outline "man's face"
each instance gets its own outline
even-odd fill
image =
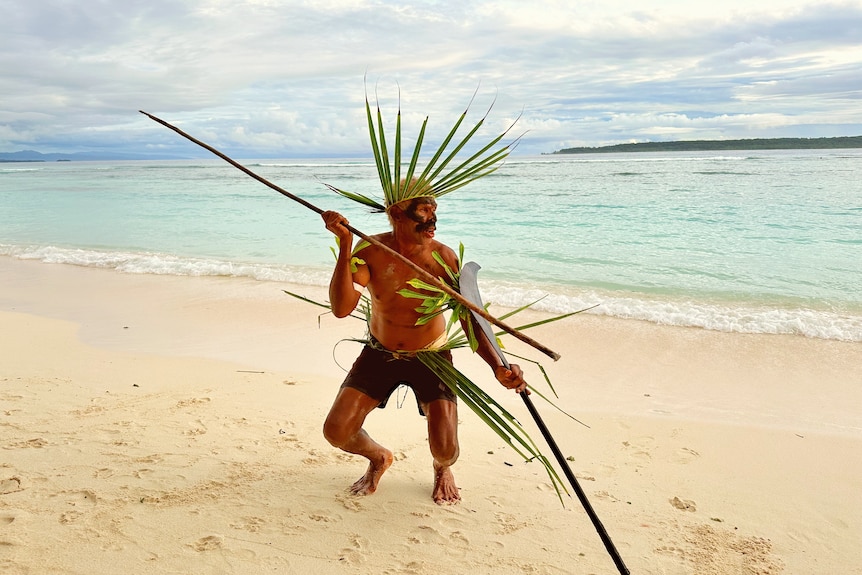
[[[429,238],[433,238],[436,227],[437,219],[436,214],[437,204],[434,198],[429,197],[413,198],[404,210],[404,214],[415,223],[414,232]]]

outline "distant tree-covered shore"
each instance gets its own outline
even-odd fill
[[[853,136],[849,137],[743,139],[731,140],[704,140],[657,142],[629,143],[598,147],[579,147],[562,149],[552,154],[578,154],[601,153],[640,152],[713,151],[750,150],[811,149],[827,149],[862,148],[862,136]]]

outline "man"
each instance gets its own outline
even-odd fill
[[[374,408],[384,405],[389,396],[401,382],[412,386],[422,413],[426,416],[435,478],[432,497],[439,504],[455,504],[461,499],[451,469],[459,454],[457,435],[457,407],[454,395],[442,381],[409,352],[433,350],[444,342],[446,319],[440,314],[424,325],[417,325],[416,301],[398,294],[418,273],[374,243],[362,249],[358,254],[364,262],[351,271],[353,235],[345,226],[348,222],[341,214],[329,210],[321,215],[327,227],[339,239],[339,251],[329,288],[332,311],[338,317],[348,316],[359,303],[362,288],[367,287],[371,297],[370,343],[365,347],[340,388],[324,425],[324,435],[331,445],[369,459],[368,471],[349,489],[354,495],[374,494],[382,475],[392,463],[392,453],[372,439],[362,427],[366,417]],[[457,257],[452,249],[435,240],[437,203],[433,196],[411,198],[386,207],[393,231],[374,236],[379,241],[437,277],[447,277],[445,271],[432,255],[436,251],[451,269],[457,270]],[[486,338],[476,329],[480,355],[494,370],[495,376],[502,385],[519,393],[527,391],[521,369],[515,364],[506,369]],[[449,361],[452,353],[440,351]]]

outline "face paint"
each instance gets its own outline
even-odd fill
[[[436,207],[436,203],[432,199],[424,198],[415,198],[410,204],[404,212],[408,218],[417,223],[415,230],[418,233],[422,233],[436,230],[437,217],[433,214],[429,217],[423,217],[416,213],[420,205],[428,205]]]
[[[419,233],[423,233],[427,231],[435,231],[436,229],[437,218],[435,217],[425,222],[417,223],[415,230]]]

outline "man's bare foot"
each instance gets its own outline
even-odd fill
[[[456,504],[461,500],[460,491],[456,485],[450,466],[439,468],[435,463],[435,483],[432,495],[434,502],[441,505],[448,504]]]
[[[349,492],[354,495],[370,495],[376,491],[379,481],[384,472],[390,467],[393,461],[393,455],[389,450],[384,450],[379,458],[370,461],[369,466],[364,476],[359,479],[349,488]]]

